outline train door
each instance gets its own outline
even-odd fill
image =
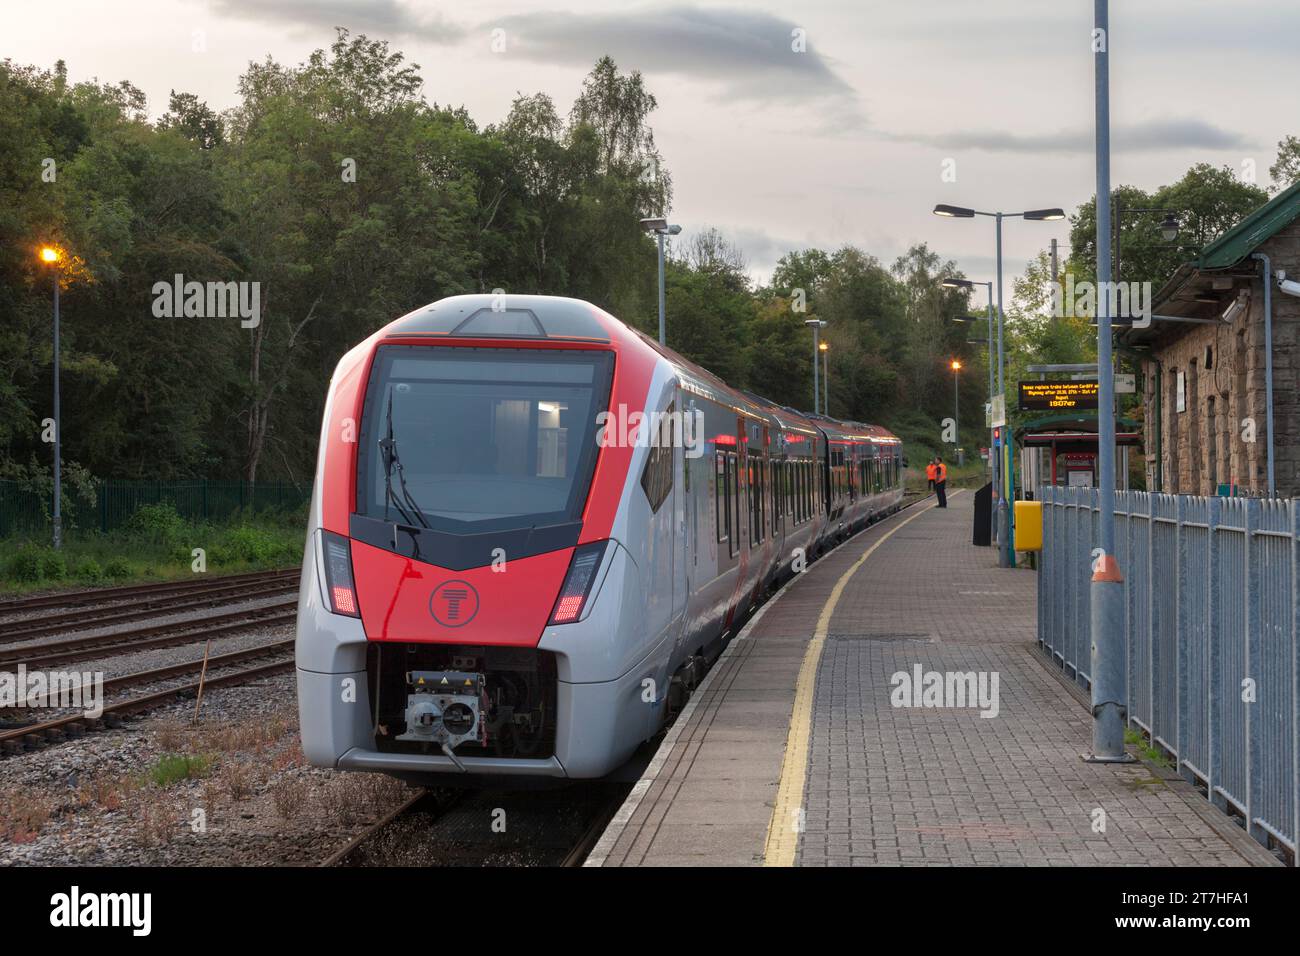
[[[676,417],[675,387],[670,387],[652,408],[650,420],[643,427],[650,440],[641,485],[649,504],[649,520],[644,539],[646,543],[642,566],[646,576],[646,617],[647,631],[655,641],[666,631],[677,616],[678,596],[677,576],[685,569],[685,562],[679,554],[682,530],[678,506],[683,497],[679,494],[681,449],[681,441],[674,428]]]
[[[673,406],[681,411],[673,422],[674,436],[672,451],[673,490],[671,496],[674,538],[672,566],[672,616],[675,621],[682,615],[690,588],[694,545],[690,482],[689,461],[686,455],[687,436],[702,442],[703,435],[696,436],[693,419],[688,423],[687,419],[693,412],[694,402],[684,407],[679,397]]]

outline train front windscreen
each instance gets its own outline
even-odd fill
[[[523,529],[580,520],[597,455],[597,415],[607,407],[614,359],[612,352],[591,350],[384,346],[378,350],[367,391],[358,458],[358,515],[454,534]]]

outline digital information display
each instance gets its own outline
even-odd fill
[[[1036,381],[1019,383],[1019,406],[1021,410],[1046,411],[1067,411],[1079,409],[1097,409],[1099,384],[1095,381],[1072,381]]]

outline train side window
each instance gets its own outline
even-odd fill
[[[729,503],[729,486],[725,452],[719,451],[716,454],[715,488],[715,516],[717,540],[720,543],[729,539],[730,512]]]
[[[733,556],[738,552],[738,541],[740,526],[740,511],[739,460],[737,454],[733,452],[727,454],[730,477],[729,484],[730,501],[731,505],[730,526],[734,531],[731,537],[730,552]]]
[[[771,485],[773,526],[775,530],[783,515],[782,488],[781,490],[782,463],[778,460],[772,460],[770,465],[771,469],[770,481]]]
[[[795,462],[794,467],[794,497],[794,506],[798,512],[798,520],[803,520],[807,516],[803,510],[803,462]]]
[[[647,462],[640,481],[651,508],[656,514],[672,489],[673,475],[673,458],[672,437],[670,429],[662,429],[660,434],[652,437],[653,444],[647,457]],[[668,417],[663,420],[670,421],[674,406],[670,405],[668,409]]]
[[[764,515],[764,504],[766,492],[764,477],[764,464],[761,455],[751,453],[748,457],[749,465],[747,475],[750,483],[749,500],[750,526],[751,530],[749,544],[752,549],[765,540]]]

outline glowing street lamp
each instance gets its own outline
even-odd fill
[[[813,330],[813,356],[814,390],[814,414],[821,414],[819,406],[820,400],[820,393],[818,359],[818,352],[821,351],[819,339],[820,329],[825,327],[827,323],[822,320],[812,318],[804,320],[804,324]]]
[[[954,425],[958,432],[958,440],[959,438],[959,373],[962,367],[960,360],[954,359],[950,362],[950,366],[954,373]]]
[[[60,399],[60,332],[59,271],[57,267],[63,257],[61,251],[55,246],[45,245],[39,249],[39,261],[53,270],[53,409],[54,413],[53,504],[52,516],[53,530],[53,546],[56,550],[61,548],[61,422]]]
[[[819,345],[823,360],[823,388],[824,392],[823,409],[823,413],[829,417],[829,388],[828,355],[829,347],[827,342],[821,341]]]

